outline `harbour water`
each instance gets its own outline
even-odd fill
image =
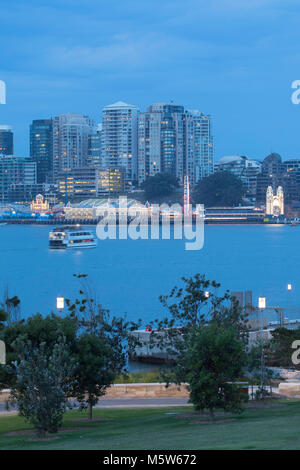
[[[79,289],[78,282],[72,274],[86,273],[97,290],[98,297],[104,307],[116,314],[126,313],[129,319],[143,318],[144,324],[155,318],[164,316],[164,312],[158,299],[159,294],[167,294],[174,285],[179,285],[181,277],[200,273],[221,283],[223,289],[235,290],[252,290],[255,303],[259,295],[265,295],[268,305],[300,306],[300,277],[299,273],[300,257],[299,243],[300,239],[300,228],[280,225],[263,225],[206,226],[204,248],[199,251],[185,251],[185,240],[111,240],[99,241],[97,249],[87,250],[49,250],[48,243],[49,226],[24,226],[6,225],[0,227],[0,294],[7,285],[11,295],[17,295],[21,300],[23,318],[38,312],[45,314],[55,311],[56,297],[60,295],[69,298],[75,298]],[[294,289],[289,293],[286,286],[290,281]]]

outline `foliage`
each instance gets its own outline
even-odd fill
[[[208,351],[217,347],[214,341],[223,341],[225,346],[229,348],[224,354],[230,362],[238,361],[235,368],[227,369],[226,375],[222,374],[222,362],[219,358],[220,369],[216,370],[216,364],[212,361],[201,366],[201,359],[197,355],[194,359],[193,366],[195,370],[210,366],[212,377],[219,374],[223,389],[223,402],[217,393],[216,400],[228,408],[231,399],[232,407],[236,406],[238,394],[233,392],[231,387],[224,383],[229,380],[242,375],[241,362],[234,356],[241,344],[243,348],[243,355],[248,339],[247,316],[243,313],[236,302],[227,291],[222,295],[218,295],[219,283],[207,280],[204,275],[197,274],[190,278],[182,278],[184,286],[180,288],[174,287],[169,295],[159,297],[160,301],[169,312],[169,316],[160,321],[158,320],[152,322],[151,347],[158,347],[167,352],[169,358],[173,358],[175,365],[173,371],[161,374],[167,383],[174,382],[178,384],[192,381],[191,388],[191,400],[195,403],[196,390],[202,380],[204,389],[200,392],[205,394],[205,380],[198,374],[193,378],[190,367],[191,351],[201,345],[200,341],[212,341],[208,346]],[[227,341],[226,330],[231,339],[234,334],[236,350]],[[197,387],[192,380],[199,380]],[[220,335],[214,339],[213,333]],[[208,398],[203,401],[208,405]],[[211,408],[215,407],[214,401]]]
[[[140,322],[136,323],[127,321],[126,316],[120,317],[112,316],[108,310],[103,309],[97,300],[97,296],[85,274],[73,275],[79,280],[81,287],[79,292],[80,296],[73,303],[68,299],[65,300],[71,317],[76,320],[80,334],[76,344],[78,365],[76,372],[77,384],[74,389],[73,393],[80,403],[82,407],[87,406],[89,409],[89,417],[92,418],[92,409],[99,399],[105,392],[106,388],[113,383],[115,379],[126,367],[128,360],[128,356],[138,342],[131,332],[139,328]]]
[[[203,328],[195,328],[190,336],[184,359],[179,366],[184,367],[183,373],[189,385],[190,395],[190,400],[194,405],[197,410],[209,409],[211,415],[213,418],[215,408],[221,408],[227,411],[232,411],[236,412],[241,411],[242,402],[247,398],[238,386],[232,383],[238,379],[243,373],[243,368],[246,363],[246,356],[244,348],[244,344],[236,329],[229,327],[220,326],[215,321]]]
[[[189,336],[195,327],[204,326],[208,321],[213,320],[220,325],[228,327],[232,326],[236,327],[246,344],[248,338],[247,333],[247,318],[227,291],[222,295],[216,294],[221,285],[215,281],[207,280],[204,275],[197,274],[189,278],[182,277],[184,287],[174,287],[169,295],[163,295],[159,298],[162,304],[168,311],[169,315],[161,320],[154,320],[151,324],[152,328],[151,339],[151,347],[159,347],[167,351],[169,357],[173,357],[175,361],[180,361],[186,348]]]
[[[10,297],[8,287],[4,290],[3,300],[0,303],[0,314],[1,316],[1,312],[6,314],[6,322],[10,325],[20,321],[21,317],[20,300],[17,296],[14,296]]]
[[[207,207],[215,207],[234,206],[238,205],[241,201],[244,193],[244,189],[242,181],[232,173],[224,171],[220,172],[217,172],[199,181],[194,190],[192,196],[195,203],[203,204]]]
[[[65,338],[59,337],[51,349],[43,341],[38,347],[28,340],[18,340],[14,343],[14,347],[17,351],[18,355],[18,360],[11,365],[15,370],[16,376],[16,380],[11,391],[11,398],[12,402],[16,403],[20,414],[35,427],[39,436],[44,437],[47,432],[52,433],[56,433],[61,425],[64,413],[67,406],[67,394],[70,390],[72,381],[71,379],[74,368],[74,363],[70,356],[70,352],[68,349]]]
[[[0,329],[0,339],[4,341],[6,345],[6,360],[8,365],[17,360],[18,356],[17,350],[13,349],[13,344],[17,339],[26,341],[30,341],[33,347],[39,347],[41,343],[45,343],[46,347],[51,349],[57,341],[57,339],[60,335],[64,336],[71,351],[74,350],[75,339],[77,331],[77,324],[75,319],[69,317],[63,318],[57,315],[53,314],[43,317],[40,313],[26,319],[18,322],[10,324],[6,324],[5,328]],[[13,384],[16,376],[13,372],[9,374],[5,368],[0,366],[0,387],[5,388],[10,388]]]
[[[162,371],[166,371],[167,372],[169,370],[159,369],[152,369],[154,370],[145,371],[145,370],[134,372],[130,372],[126,374],[121,374],[117,377],[116,378],[114,382],[115,384],[138,383],[157,383],[162,381]]]
[[[157,198],[170,195],[178,186],[178,182],[176,178],[172,175],[167,173],[158,173],[154,176],[149,177],[141,184],[141,188],[145,191],[145,196],[148,200],[152,200]]]
[[[106,390],[113,382],[116,374],[111,367],[111,361],[113,357],[113,351],[105,340],[96,335],[89,333],[83,333],[77,340],[76,344],[77,354],[75,355],[77,364],[75,372],[76,381],[73,388],[73,394],[78,400],[81,409],[87,406],[89,410],[89,419],[92,419],[92,414],[93,408],[98,402],[99,398],[105,394]]]
[[[265,349],[266,361],[266,365],[274,367],[287,367],[296,369],[300,371],[300,365],[296,365],[292,363],[292,355],[293,351],[291,347],[293,342],[300,339],[300,329],[290,330],[284,327],[280,327],[272,331],[272,338],[269,342]]]

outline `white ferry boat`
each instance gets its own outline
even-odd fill
[[[97,240],[94,234],[90,231],[77,226],[73,227],[64,227],[56,228],[51,231],[49,235],[49,244],[50,248],[56,249],[65,248],[93,248],[97,246]]]

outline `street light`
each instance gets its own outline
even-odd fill
[[[61,315],[62,310],[63,312],[64,306],[64,297],[60,296],[58,298],[57,296],[56,303],[57,309]]]
[[[258,302],[258,308],[260,309],[261,315],[261,390],[262,396],[264,399],[264,353],[263,334],[263,311],[266,307],[266,298],[264,297],[259,297]]]
[[[290,291],[292,290],[292,285],[293,284],[289,283],[287,285],[287,290]]]
[[[264,297],[259,297],[258,302],[258,308],[261,309],[265,309],[266,307],[266,298]]]
[[[210,296],[210,292],[209,291],[205,291],[204,294],[204,295],[207,300]],[[211,317],[210,308],[210,306],[208,312],[209,320],[210,322]]]

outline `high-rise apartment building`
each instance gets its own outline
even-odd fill
[[[88,166],[99,166],[99,165],[103,166],[102,163],[102,126],[103,125],[99,124],[98,125],[88,137],[88,160],[87,162]]]
[[[0,154],[7,155],[13,155],[14,151],[13,140],[13,132],[11,127],[6,125],[0,125]]]
[[[127,187],[131,185],[137,178],[137,130],[139,109],[136,106],[127,104],[123,102],[117,102],[105,107],[102,112],[102,161],[104,167],[109,168],[123,169],[125,172],[125,178]]]
[[[243,182],[245,190],[244,196],[252,200],[252,202],[256,200],[257,184],[257,178],[261,171],[261,162],[249,158],[245,156],[223,156],[215,165],[215,171],[224,171],[232,173],[239,178]]]
[[[193,158],[194,164],[194,183],[198,182],[199,180],[212,174],[214,170],[214,146],[212,132],[211,116],[205,115],[197,110],[190,112],[193,122],[193,149],[194,154]]]
[[[138,181],[140,185],[147,177],[152,176],[159,172],[172,174],[182,180],[183,176],[184,148],[184,107],[174,103],[154,103],[152,106],[148,107],[146,112],[140,114],[138,128]]]
[[[36,194],[37,189],[36,178],[36,163],[27,158],[9,155],[9,156],[2,155],[0,158],[0,202],[4,202],[31,201]]]
[[[53,149],[53,119],[45,119],[43,120],[34,120],[30,126],[30,156],[32,161],[36,162],[37,168],[37,183],[45,183],[52,178]]]
[[[88,162],[89,144],[89,135],[93,134],[94,124],[92,119],[85,115],[73,113],[66,113],[54,118],[53,123],[53,166],[54,180],[56,180],[57,176],[60,171],[67,171],[74,168],[86,166]]]
[[[153,176],[158,172],[169,173],[175,176],[182,185],[184,176],[188,176],[192,185],[202,178],[213,172],[213,138],[211,134],[211,123],[210,116],[206,116],[198,111],[186,111],[183,106],[172,103],[156,103],[149,107],[146,112],[140,114],[138,128],[138,181],[140,185],[148,176]]]

